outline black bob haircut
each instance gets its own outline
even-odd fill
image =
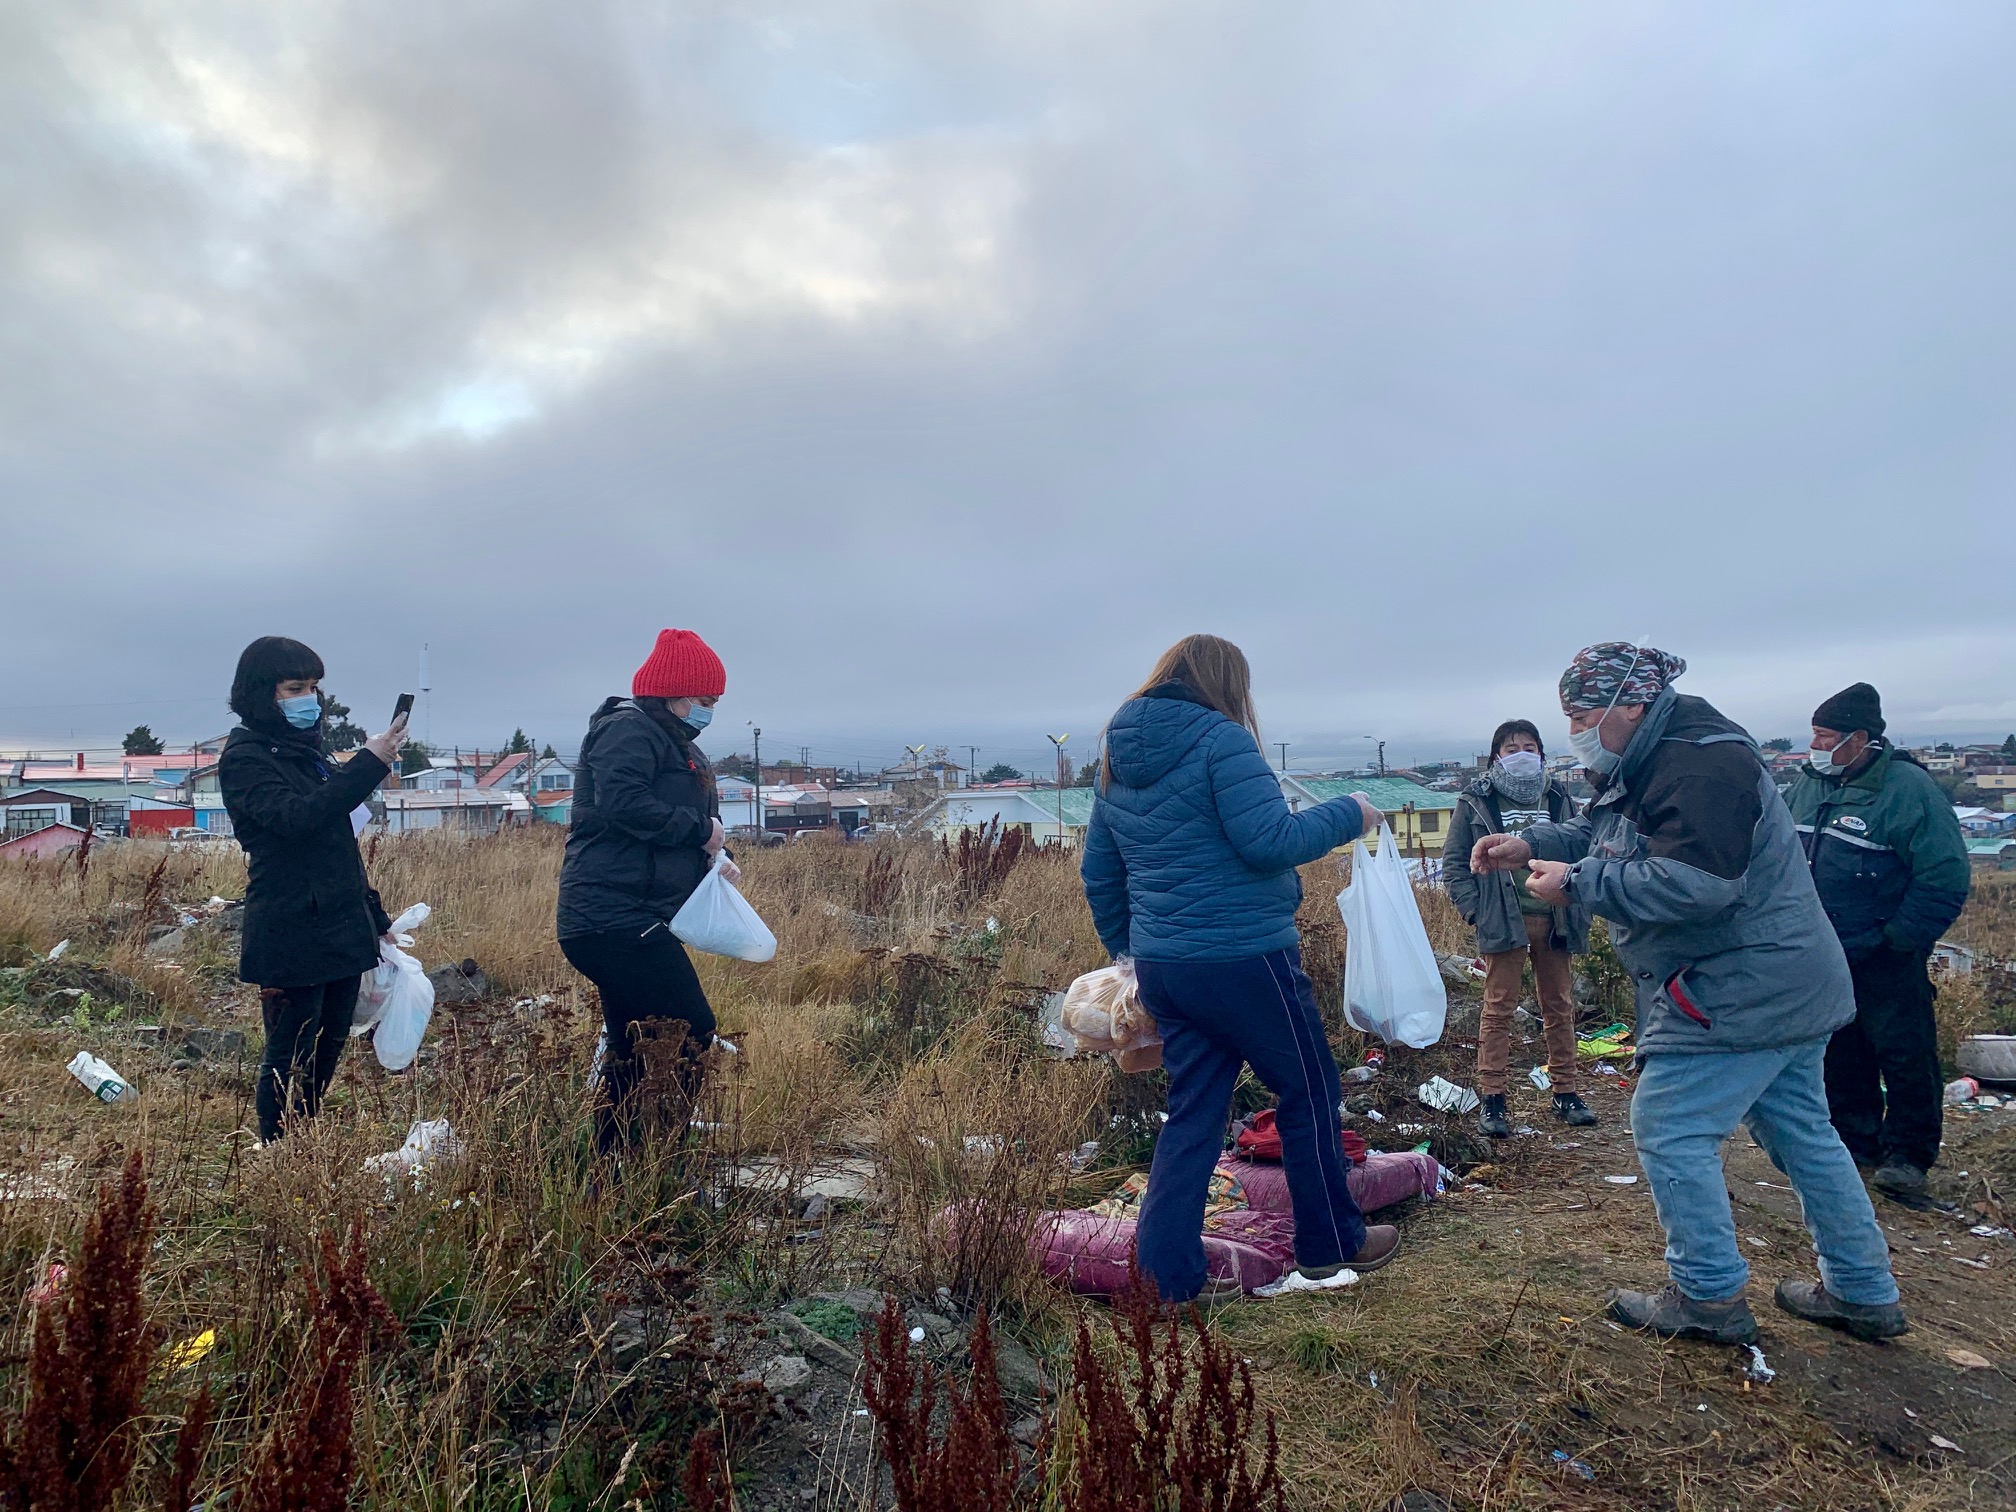
[[[281,681],[323,678],[325,674],[324,663],[309,646],[287,637],[268,636],[255,640],[244,649],[237,664],[229,700],[231,710],[248,723],[273,716],[275,689]]]
[[[1539,731],[1533,722],[1523,719],[1512,719],[1504,722],[1495,730],[1491,738],[1490,754],[1494,759],[1501,754],[1504,742],[1513,736],[1524,735],[1534,740],[1544,760],[1545,746]]]

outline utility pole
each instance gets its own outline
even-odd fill
[[[1281,753],[1281,771],[1285,774],[1287,771],[1287,762],[1286,753],[1289,743],[1285,741],[1275,742]]]
[[[765,826],[762,792],[762,768],[760,754],[761,729],[752,725],[754,784],[753,821],[757,834],[756,845],[761,848]]]
[[[967,771],[966,785],[970,786],[978,776],[977,759],[978,746],[969,745],[969,763]]]

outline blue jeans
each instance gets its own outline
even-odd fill
[[[1339,1125],[1340,1080],[1297,950],[1290,949],[1232,962],[1136,962],[1143,1003],[1154,1016],[1164,1040],[1163,1063],[1168,1076],[1168,1120],[1158,1139],[1137,1229],[1137,1259],[1167,1302],[1194,1298],[1206,1282],[1203,1217],[1211,1174],[1224,1149],[1232,1092],[1242,1066],[1249,1065],[1278,1098],[1277,1119],[1293,1210],[1297,1264],[1322,1267],[1349,1259],[1365,1244],[1365,1223],[1348,1186]]]
[[[1899,1299],[1885,1240],[1854,1163],[1830,1121],[1823,1072],[1827,1040],[1746,1052],[1649,1055],[1632,1101],[1632,1124],[1639,1157],[1667,1235],[1666,1261],[1680,1292],[1698,1301],[1732,1298],[1747,1285],[1749,1269],[1738,1248],[1721,1156],[1723,1142],[1742,1121],[1795,1190],[1818,1254],[1820,1274],[1830,1294],[1844,1302],[1882,1306]]]

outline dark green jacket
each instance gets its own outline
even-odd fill
[[[1870,765],[1850,779],[1822,778],[1806,768],[1798,776],[1786,796],[1823,905],[1849,957],[1863,958],[1882,948],[1926,954],[1962,911],[1970,889],[1970,869],[1962,832],[1949,799],[1925,771],[1886,746]]]

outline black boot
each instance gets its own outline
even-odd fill
[[[1597,1116],[1576,1093],[1555,1093],[1552,1100],[1552,1110],[1555,1116],[1566,1124],[1579,1127],[1592,1127],[1598,1124]]]
[[[1511,1132],[1505,1094],[1487,1094],[1482,1097],[1478,1115],[1478,1127],[1483,1134],[1494,1139],[1510,1138]]]

